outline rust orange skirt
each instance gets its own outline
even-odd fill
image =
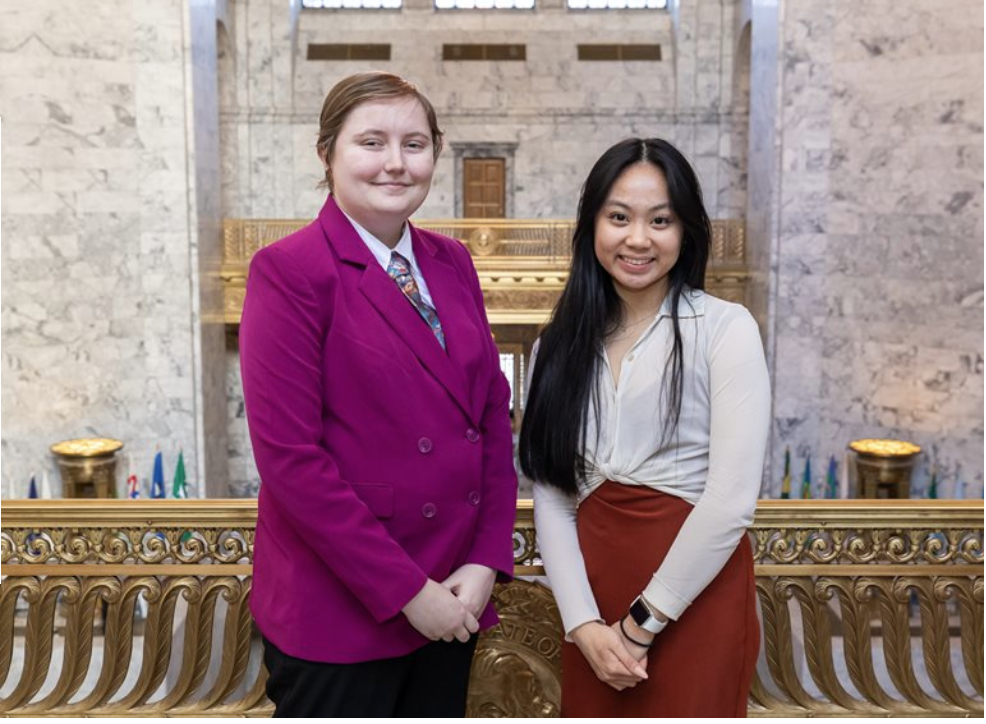
[[[621,693],[599,681],[575,644],[562,643],[562,717],[746,717],[748,694],[758,655],[759,637],[751,545],[746,535],[723,569],[687,610],[658,635],[647,659],[648,679]],[[602,616],[609,624],[626,615],[630,603],[644,589],[666,555],[693,506],[679,498],[650,489],[607,481],[579,506],[577,521],[579,539],[590,582]]]

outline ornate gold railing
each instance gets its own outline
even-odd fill
[[[416,225],[463,241],[470,248],[481,283],[490,320],[494,324],[540,324],[546,321],[567,278],[571,238],[574,222],[570,220],[447,219],[415,221]],[[250,259],[260,249],[308,224],[307,220],[259,219],[225,219],[224,224],[224,260],[221,273],[224,289],[224,319],[227,324],[239,324],[244,299],[246,274]],[[732,301],[743,302],[747,275],[745,263],[745,227],[742,220],[713,220],[713,241],[707,282],[710,292]]]
[[[251,715],[271,712],[264,695],[259,643],[247,608],[256,507],[255,500],[136,501],[75,500],[71,501],[7,501],[2,504],[0,611],[0,713],[19,715]],[[983,506],[981,501],[763,501],[751,528],[764,633],[762,662],[750,696],[751,715],[983,715]],[[519,580],[495,591],[503,624],[484,635],[475,661],[469,711],[476,715],[558,714],[560,622],[549,590],[535,582]],[[540,575],[530,503],[520,502],[515,537],[517,575]]]

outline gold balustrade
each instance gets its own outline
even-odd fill
[[[0,713],[10,715],[266,715],[272,710],[264,695],[259,643],[247,606],[256,515],[256,500],[148,501],[34,500],[2,502],[0,610]],[[751,529],[763,631],[762,660],[750,693],[749,713],[758,716],[870,715],[983,715],[983,501],[857,501],[762,501]],[[557,715],[560,684],[559,615],[549,590],[536,581],[518,580],[495,590],[502,625],[483,635],[474,664],[469,706],[472,715]],[[516,574],[540,576],[530,501],[520,501],[515,534]]]
[[[547,321],[567,278],[570,259],[569,250],[574,224],[573,220],[448,219],[415,221],[416,225],[463,241],[470,250],[481,282],[490,322],[494,324],[541,324]],[[246,275],[250,259],[260,249],[309,224],[308,220],[258,219],[225,219],[224,224],[224,257],[221,273],[224,291],[224,322],[239,325],[245,293]],[[742,219],[713,220],[713,238],[706,285],[711,293],[731,301],[744,302],[747,275],[745,263],[745,227]]]

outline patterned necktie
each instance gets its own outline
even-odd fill
[[[431,329],[442,347],[446,350],[446,342],[436,310],[423,299],[417,284],[412,274],[409,261],[397,252],[393,250],[387,272]]]

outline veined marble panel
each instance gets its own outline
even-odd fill
[[[570,163],[581,178],[608,143],[655,126],[647,119],[674,119],[665,134],[683,144],[683,152],[693,157],[692,117],[701,117],[718,129],[707,128],[705,156],[715,157],[722,138],[737,133],[731,117],[722,122],[721,102],[692,106],[677,99],[677,56],[702,57],[717,94],[722,92],[723,58],[731,58],[732,7],[724,10],[719,2],[692,0],[683,10],[697,31],[700,8],[706,27],[701,35],[688,31],[683,37],[672,32],[671,15],[665,12],[577,13],[546,7],[531,13],[487,12],[436,12],[430,6],[385,13],[303,11],[300,16],[293,76],[285,76],[289,37],[281,28],[288,11],[272,2],[234,3],[236,82],[220,82],[239,91],[224,96],[223,125],[224,168],[238,175],[236,182],[224,178],[224,202],[229,216],[308,217],[316,212],[322,195],[312,190],[320,174],[311,150],[317,130],[317,115],[329,87],[350,73],[371,69],[393,70],[417,82],[435,104],[449,141],[519,143],[518,156],[531,155],[530,177],[516,172],[526,192],[536,187],[538,216],[553,216],[574,205],[550,185],[556,178],[571,180]],[[575,49],[579,42],[661,43],[663,58],[659,63],[622,63],[578,62]],[[525,62],[445,62],[440,59],[443,42],[525,42],[528,54]],[[388,42],[393,48],[390,62],[311,62],[304,57],[309,42]],[[707,199],[714,215],[720,216],[719,198],[732,198],[745,181],[734,157],[730,164],[706,164]],[[424,216],[453,216],[455,176],[439,171]],[[281,94],[291,89],[290,101],[272,102],[269,86]],[[601,144],[582,143],[586,126]],[[541,146],[523,146],[527,137]],[[554,135],[544,136],[543,128],[554,128]]]
[[[228,431],[228,444],[230,495],[234,497],[256,497],[260,484],[260,478],[253,455],[252,446],[247,425],[236,335],[228,335],[226,345],[226,380]]]
[[[194,232],[190,240],[191,322],[194,370],[197,445],[201,455],[198,478],[204,481],[202,493],[210,497],[222,497],[228,493],[227,434],[225,384],[225,328],[222,320],[223,294],[218,272],[222,263],[222,226],[218,64],[218,28],[215,2],[188,2],[183,33],[186,82],[192,93],[186,93],[186,119],[191,142],[189,163],[187,167],[191,216]]]
[[[777,181],[781,189],[778,251],[773,262],[775,429],[770,489],[777,491],[782,450],[789,445],[799,458],[813,452],[818,473],[830,453],[839,454],[850,440],[860,437],[891,437],[915,441],[926,450],[914,481],[915,494],[923,494],[933,465],[941,481],[940,495],[952,495],[958,482],[967,482],[966,495],[981,495],[983,477],[983,245],[983,86],[982,7],[974,2],[954,3],[946,13],[920,2],[828,3],[791,0],[783,5],[782,146]],[[760,190],[751,177],[750,198]]]
[[[201,314],[194,279],[199,228],[209,220],[199,215],[189,171],[192,127],[188,104],[186,2],[178,0],[134,4],[130,2],[66,3],[44,1],[31,3],[4,2],[0,32],[0,108],[6,121],[2,170],[9,183],[3,190],[3,382],[3,495],[23,495],[29,473],[54,469],[47,446],[65,438],[98,435],[118,437],[126,444],[118,473],[121,486],[132,454],[136,473],[147,480],[156,445],[163,451],[169,479],[179,450],[183,450],[190,483],[201,484],[200,399],[195,363],[205,355],[195,332]],[[204,178],[199,192],[209,192]]]
[[[287,41],[279,23],[288,10],[273,2],[232,0],[236,80],[221,80],[219,85],[237,90],[223,95],[222,127],[224,205],[226,216],[311,218],[318,212],[326,192],[317,186],[322,173],[314,152],[319,109],[330,86],[346,75],[368,69],[392,70],[418,83],[435,105],[448,143],[516,144],[512,169],[513,215],[520,218],[574,217],[581,185],[592,163],[608,146],[628,136],[662,136],[678,144],[698,169],[712,216],[742,215],[745,209],[746,108],[738,115],[719,97],[732,92],[734,7],[715,0],[688,0],[673,5],[679,20],[664,12],[574,13],[557,3],[529,12],[437,12],[425,2],[394,13],[301,12],[293,76],[285,76]],[[238,358],[230,351],[227,368],[233,489],[252,491],[254,471],[235,462],[247,459],[245,420],[238,415]],[[580,43],[661,43],[662,61],[655,63],[578,62],[575,47]],[[391,43],[390,62],[313,62],[303,59],[309,42]],[[442,62],[441,44],[454,42],[526,43],[526,62]],[[432,190],[418,214],[420,218],[454,217],[457,180],[453,153],[446,151],[437,164]]]

